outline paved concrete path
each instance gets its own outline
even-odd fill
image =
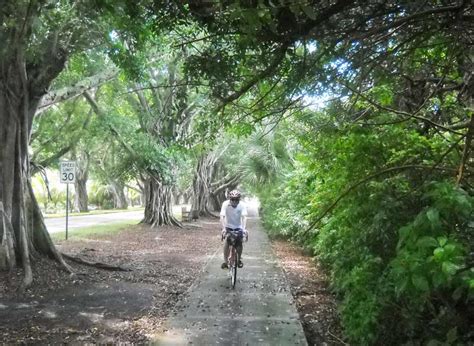
[[[245,266],[238,271],[238,279],[235,289],[231,289],[228,271],[219,268],[223,261],[221,248],[209,261],[202,274],[189,290],[187,298],[178,305],[175,313],[165,324],[166,332],[156,336],[154,343],[161,345],[308,345],[285,277],[271,249],[268,237],[262,230],[258,219],[254,218],[247,223],[250,234],[249,242],[244,244],[243,262]]]

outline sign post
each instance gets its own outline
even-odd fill
[[[76,169],[76,163],[73,161],[62,161],[60,164],[60,183],[64,183],[67,184],[66,191],[66,228],[65,239],[68,240],[68,224],[69,202],[69,183],[75,183]]]

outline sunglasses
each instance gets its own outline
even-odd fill
[[[241,200],[239,199],[230,199],[231,202],[238,202]]]

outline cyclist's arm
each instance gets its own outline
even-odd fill
[[[225,216],[226,201],[224,201],[221,207],[220,216],[220,221],[222,228],[222,230],[225,230],[226,223]]]
[[[241,216],[241,221],[242,227],[245,231],[246,230],[247,216],[247,208],[245,204],[244,203],[244,208],[243,208]]]
[[[226,226],[225,217],[226,216],[222,215],[220,216],[220,220],[222,228],[223,229],[225,229]]]

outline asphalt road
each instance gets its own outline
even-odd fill
[[[101,225],[109,223],[119,223],[125,221],[137,221],[137,223],[142,220],[144,212],[142,211],[127,211],[115,213],[91,215],[77,216],[69,216],[68,226],[68,230],[73,230],[79,228]],[[55,233],[65,231],[65,226],[66,220],[64,216],[60,218],[46,218],[45,221],[49,233]]]

